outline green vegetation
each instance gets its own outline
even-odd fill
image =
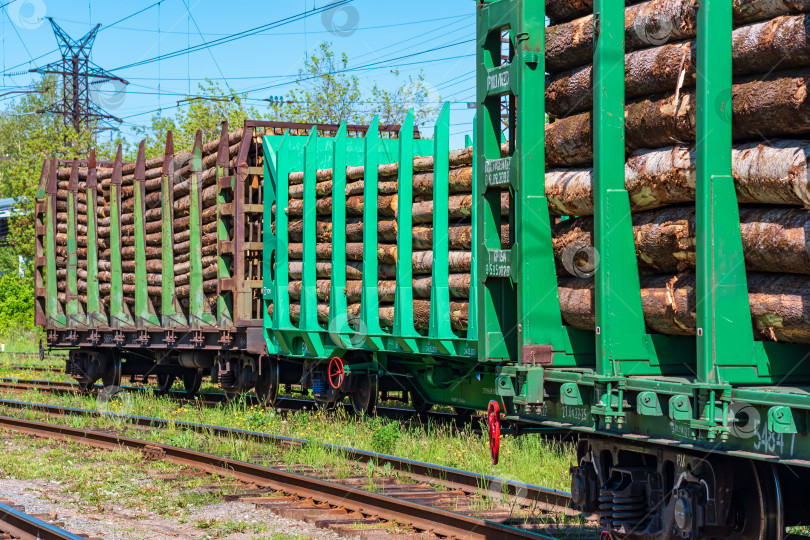
[[[501,443],[501,463],[494,467],[490,461],[486,430],[465,428],[462,432],[447,424],[413,422],[406,424],[381,418],[358,418],[341,411],[306,411],[281,414],[273,410],[248,405],[238,400],[226,405],[211,407],[190,403],[183,404],[169,398],[143,393],[131,393],[124,400],[109,402],[103,407],[109,411],[244,429],[254,429],[260,425],[263,432],[304,439],[313,443],[326,443],[378,452],[384,443],[389,453],[397,456],[565,490],[569,487],[568,468],[574,458],[573,446],[542,438],[535,433],[519,437],[503,436]],[[253,455],[263,453],[254,447],[257,443],[237,437],[228,439],[197,434],[174,425],[173,429],[148,432],[158,440],[189,448],[243,457],[250,462]],[[366,465],[348,463],[339,451],[315,444],[282,448],[277,458],[289,463],[305,464],[322,471],[325,467],[345,467],[367,472]],[[47,394],[32,390],[22,394],[0,393],[3,399],[20,400],[98,410],[99,404],[94,396]],[[122,429],[130,429],[122,420],[77,417],[71,421],[83,425],[96,425]],[[54,423],[65,422],[65,419],[49,419],[39,413],[4,408],[6,414],[16,415],[23,414]],[[384,463],[379,463],[374,473],[386,475]],[[144,432],[138,431],[133,436],[143,438]]]
[[[392,91],[384,89],[375,83],[367,93],[362,91],[358,77],[345,74],[350,60],[345,54],[338,56],[333,52],[330,43],[323,42],[316,53],[307,57],[303,68],[299,70],[296,86],[284,98],[282,102],[272,104],[272,119],[277,120],[315,124],[339,124],[344,121],[350,124],[369,124],[374,115],[378,115],[381,124],[401,124],[410,108],[414,109],[418,124],[432,125],[439,111],[441,98],[438,94],[432,95],[421,72],[415,77],[409,76],[400,87]],[[393,69],[390,74],[400,80],[400,73]]]

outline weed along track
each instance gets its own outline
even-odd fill
[[[52,439],[66,440],[108,449],[127,449],[141,452],[147,461],[156,460],[213,474],[228,475],[243,483],[229,498],[269,509],[279,516],[312,522],[318,527],[330,529],[343,536],[382,537],[395,533],[405,538],[455,537],[460,538],[534,538],[540,536],[559,538],[595,536],[593,524],[578,517],[569,508],[570,494],[562,492],[373,453],[325,445],[320,450],[334,453],[331,467],[317,467],[307,463],[306,453],[314,451],[312,442],[213,426],[169,422],[161,419],[138,417],[20,402],[1,401],[6,413],[15,409],[30,416],[33,412],[49,417],[47,422],[0,416],[0,428]],[[94,417],[106,421],[106,429],[87,429],[49,423],[57,420],[74,426]],[[189,449],[201,440],[219,439],[221,444],[215,453]],[[284,453],[283,448],[297,448],[297,454]],[[131,433],[146,435],[143,439],[130,437]]]
[[[4,389],[19,392],[29,390],[35,390],[52,393],[83,393],[77,383],[65,381],[0,377],[0,390]],[[430,419],[434,421],[454,423],[461,425],[478,417],[468,415],[434,411],[418,412],[411,409],[378,406],[375,411],[377,415],[392,419],[407,420],[418,417],[424,419]],[[165,393],[156,388],[139,386],[116,387],[128,392],[153,392],[157,395],[166,395],[185,402],[192,402],[206,406],[219,406],[232,400],[224,393],[199,393],[193,400],[187,397],[185,392],[171,390]],[[317,405],[315,401],[308,399],[282,397],[277,400],[275,410],[282,412],[309,410],[317,410]],[[242,396],[251,404],[261,405],[261,401],[254,395],[246,394]],[[351,412],[350,404],[342,404],[347,412]],[[92,390],[100,391],[104,388],[100,385],[96,385]],[[563,433],[559,430],[546,430],[555,434]],[[510,425],[504,421],[504,426]]]

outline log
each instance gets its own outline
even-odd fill
[[[451,151],[449,155],[450,168],[471,166],[473,157],[473,151],[472,147],[467,147],[462,149]],[[415,157],[413,161],[413,169],[414,173],[432,171],[434,162],[433,156]],[[388,177],[397,176],[398,172],[398,163],[378,164],[378,177]],[[364,177],[365,170],[363,166],[351,166],[347,168],[347,180],[358,180]],[[330,169],[319,169],[316,173],[316,181],[320,182],[332,180],[333,171]],[[304,174],[302,171],[289,173],[288,180],[290,185],[303,184]]]
[[[175,275],[178,275],[190,272],[190,261],[177,262],[175,259],[174,270]],[[217,261],[217,257],[215,256],[202,257],[202,267],[204,268],[216,265]]]
[[[397,259],[397,248],[393,245],[383,245],[381,244],[377,246],[378,262],[384,264],[395,264]],[[346,243],[346,252],[347,260],[354,261],[363,261],[363,243]],[[316,246],[316,259],[326,259],[331,258],[332,245],[328,243],[318,243]],[[289,259],[297,259],[299,260],[303,258],[303,243],[292,243],[288,244]]]
[[[450,298],[469,300],[470,274],[450,274],[449,281]],[[378,281],[377,288],[380,302],[393,303],[396,295],[396,281]],[[414,279],[412,283],[414,298],[431,299],[431,285],[432,279],[428,277]],[[362,282],[358,280],[347,281],[345,294],[349,302],[360,302],[362,297]],[[316,280],[315,291],[319,302],[329,302],[330,296],[331,280]],[[302,281],[291,281],[288,285],[288,290],[291,300],[300,302],[302,289]]]
[[[593,13],[593,0],[546,0],[546,15],[550,20],[552,25],[556,25],[577,18]],[[624,0],[627,6],[638,3],[638,0]]]
[[[203,293],[212,293],[217,292],[218,283],[218,279],[211,279],[203,281]],[[190,290],[190,284],[186,284],[175,288],[177,298],[188,298]]]
[[[625,51],[632,51],[669,42],[678,41],[695,37],[697,28],[697,13],[698,3],[690,0],[653,0],[628,7],[625,11]],[[593,15],[587,15],[570,22],[546,27],[546,71],[551,74],[591,63],[593,55]],[[806,0],[752,0],[732,2],[734,24],[739,25],[769,19],[779,16],[810,11],[810,2]]]
[[[732,134],[735,139],[775,137],[810,133],[810,97],[807,92],[807,79],[810,69],[773,73],[761,78],[739,80],[732,88]],[[695,99],[694,90],[680,92],[677,102],[672,95],[658,95],[629,102],[625,110],[626,128],[626,148],[628,153],[638,149],[662,147],[695,140]],[[591,120],[591,112],[569,116],[547,125],[545,144],[548,168],[574,166],[590,163],[593,158]]]
[[[451,194],[471,192],[473,179],[471,166],[450,169],[449,176],[449,190]],[[413,174],[413,190],[414,196],[428,197],[432,195],[434,177],[432,172]],[[328,179],[317,184],[315,188],[316,196],[324,196],[331,195],[332,189],[331,168],[329,171]],[[364,194],[364,180],[359,180],[348,183],[346,187],[346,196]],[[397,182],[378,182],[378,192],[383,195],[397,193]],[[288,193],[291,199],[303,199],[303,183],[289,186]]]
[[[752,271],[810,274],[810,254],[806,248],[810,243],[810,214],[804,209],[784,207],[741,206],[740,211],[742,242],[746,268]],[[633,229],[640,271],[656,273],[675,273],[694,269],[696,262],[696,242],[695,211],[693,207],[671,207],[663,209],[641,212],[632,215]],[[552,230],[554,251],[559,275],[582,275],[591,268],[582,266],[591,262],[582,250],[593,246],[593,217],[583,217],[563,221],[553,226]]]
[[[203,279],[206,280],[214,279],[218,277],[218,270],[216,265],[210,265],[208,266],[203,266],[202,271]],[[188,284],[190,279],[190,273],[183,273],[175,275],[174,280],[176,286],[179,286]]]
[[[467,329],[469,310],[469,304],[465,302],[451,302],[449,316],[453,330],[462,331]],[[414,311],[414,325],[417,330],[426,331],[429,325],[430,302],[425,300],[416,300],[413,305]],[[383,328],[393,328],[394,306],[381,306],[379,310],[380,323]],[[317,307],[317,314],[319,323],[328,324],[329,308],[328,304],[319,303]],[[351,322],[359,320],[360,304],[350,304],[347,311]],[[300,304],[291,304],[289,310],[291,321],[296,324],[300,318]],[[272,317],[273,310],[271,305],[269,312]]]
[[[450,274],[462,274],[470,272],[471,260],[471,253],[467,251],[450,251],[448,259],[448,270]],[[433,269],[433,253],[429,251],[419,251],[413,253],[412,262],[412,270],[415,275],[431,274]],[[347,279],[362,279],[362,262],[347,261],[346,269],[347,273]],[[318,260],[316,264],[316,275],[320,278],[331,278],[332,264],[330,260]],[[303,273],[303,262],[299,260],[291,260],[288,265],[290,280],[301,280]],[[396,266],[388,264],[378,264],[378,278],[394,278],[396,274]]]
[[[810,15],[785,16],[737,28],[732,33],[733,46],[732,53],[733,72],[736,76],[768,72],[776,66],[783,70],[810,65],[810,42],[807,37],[810,26]],[[679,86],[685,88],[694,87],[696,80],[696,44],[694,40],[630,52],[626,55],[625,94],[626,99],[675,90]],[[589,65],[550,76],[547,82],[546,95],[546,111],[550,116],[559,118],[591,109],[593,104],[592,75],[592,66]]]
[[[448,200],[448,215],[450,219],[465,219],[471,216],[473,204],[473,198],[471,194],[451,195]],[[433,200],[415,201],[412,205],[412,222],[417,223],[433,223]],[[378,215],[382,217],[397,217],[397,195],[378,197]],[[363,217],[363,196],[354,196],[347,198],[347,216]],[[316,199],[316,211],[318,215],[331,215],[333,201],[331,197]],[[300,198],[289,202],[287,215],[294,218],[303,216],[303,202]],[[501,215],[505,216],[509,214],[510,197],[508,192],[504,191],[501,196]]]
[[[748,276],[749,298],[754,333],[756,340],[810,343],[810,309],[805,308],[810,302],[810,278],[801,275],[750,272]],[[696,291],[695,274],[686,274],[643,277],[641,281],[642,308],[647,326],[654,332],[671,335],[696,335]],[[566,323],[577,328],[593,331],[595,327],[593,279],[564,278],[559,280],[559,291],[562,316]]]
[[[468,224],[450,224],[446,234],[450,250],[470,250],[472,245],[472,227]],[[430,250],[433,246],[433,227],[415,226],[412,229],[412,245],[414,250]],[[395,245],[397,241],[397,231],[396,222],[392,220],[383,220],[378,223],[378,244],[388,244]],[[322,244],[331,242],[332,238],[331,223],[327,222],[316,222],[316,243]],[[289,229],[289,239],[291,243],[299,243],[303,241],[302,225],[300,221],[291,223]],[[362,243],[362,226],[348,225],[347,230],[347,240],[351,243]],[[509,226],[506,222],[501,224],[501,244],[505,247],[509,245]]]
[[[810,172],[807,164],[810,159],[810,142],[795,140],[775,140],[768,144],[748,143],[732,147],[732,172],[739,202],[748,203],[798,205],[810,208]],[[696,159],[693,147],[676,146],[662,149],[637,151],[628,158],[625,168],[625,186],[629,193],[632,211],[639,211],[664,205],[691,202],[695,200],[695,169]],[[555,215],[593,215],[593,178],[591,169],[547,170],[545,177],[545,194],[548,199],[550,212]]]

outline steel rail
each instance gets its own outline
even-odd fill
[[[0,504],[0,530],[18,538],[21,540],[86,540],[86,538],[72,533],[54,525],[48,523],[25,513],[5,504]]]
[[[572,500],[569,492],[449,467],[368,451],[326,443],[314,442],[309,440],[235,428],[181,421],[171,421],[172,425],[197,432],[213,434],[221,436],[240,436],[261,442],[279,444],[316,444],[324,448],[342,453],[349,459],[365,462],[390,463],[394,469],[424,481],[441,481],[447,488],[484,492],[499,496],[504,494],[517,498],[517,502],[524,504],[540,504],[552,507],[569,515],[583,515],[572,509]],[[58,416],[73,414],[84,416],[113,418],[127,421],[139,426],[150,427],[166,427],[170,423],[166,419],[36,403],[0,399],[0,405],[22,410],[31,409]],[[596,516],[586,516],[594,520]]]
[[[158,443],[123,436],[4,416],[0,416],[0,427],[39,437],[71,441],[105,449],[116,449],[125,448],[148,452],[170,462],[217,474],[229,474],[242,481],[307,498],[366,514],[372,514],[409,524],[415,528],[432,532],[436,534],[472,540],[495,539],[507,540],[548,538],[552,537],[522,530],[486,520],[358,489],[343,485],[219,456]]]

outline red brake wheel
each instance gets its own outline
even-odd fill
[[[343,361],[337,357],[333,357],[330,361],[328,369],[328,378],[330,386],[335,389],[340,388],[344,380],[345,374]]]
[[[493,400],[489,403],[487,412],[489,440],[491,456],[493,465],[497,465],[499,460],[500,432],[500,407],[498,402]]]

